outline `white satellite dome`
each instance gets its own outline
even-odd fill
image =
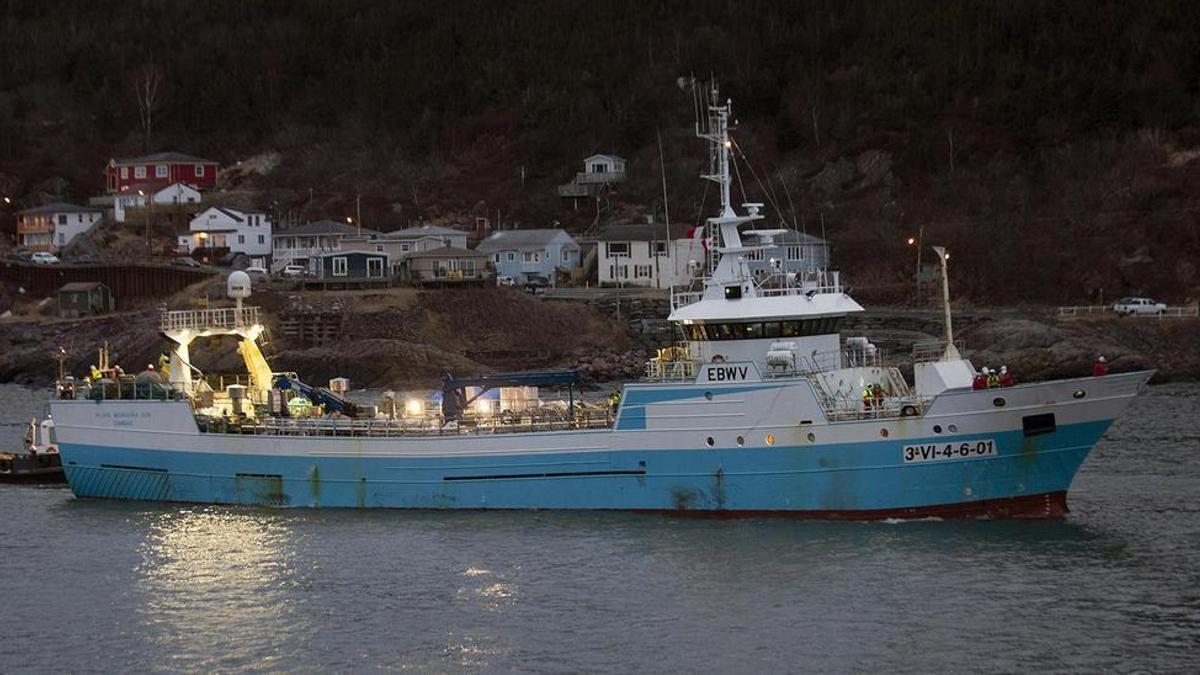
[[[227,281],[227,294],[230,299],[243,299],[249,297],[251,293],[251,281],[250,277],[246,272],[238,270],[229,274]]]

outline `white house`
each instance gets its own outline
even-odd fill
[[[596,195],[606,186],[626,180],[626,163],[624,159],[618,156],[609,154],[596,154],[583,159],[584,170],[576,174],[575,178],[570,182],[559,186],[558,190],[561,197],[577,198]]]
[[[273,245],[272,254],[275,271],[289,264],[306,265],[310,258],[319,257],[325,253],[346,250],[369,250],[350,246],[349,240],[366,240],[379,234],[375,231],[344,222],[329,220],[319,220],[284,229],[278,230],[272,235]]]
[[[661,288],[688,284],[698,270],[701,274],[706,255],[702,237],[689,236],[690,228],[671,226],[669,233],[663,224],[623,224],[607,226],[599,232],[597,245],[598,281],[602,285],[641,286]],[[828,245],[820,238],[793,231],[788,231],[772,237],[770,245],[744,253],[748,268],[757,280],[765,281],[773,275],[795,273],[808,278],[829,267]],[[757,245],[753,238],[747,236],[746,245]]]
[[[86,207],[65,203],[53,203],[46,205],[24,210],[18,213],[17,230],[19,245],[31,251],[50,252],[61,249],[79,234],[88,230],[103,218],[103,210],[92,207]]]
[[[686,285],[697,267],[705,259],[702,241],[688,237],[688,228],[681,225],[671,225],[638,223],[613,225],[603,228],[598,235],[597,248],[598,282],[603,285],[642,286],[657,288],[668,288],[675,285]],[[688,261],[698,261],[690,266]]]
[[[200,204],[202,197],[200,191],[194,187],[182,182],[176,182],[164,188],[156,189],[154,185],[149,183],[132,185],[129,190],[111,195],[114,221],[119,222],[126,222],[126,210],[130,208],[143,208],[148,204],[163,205]]]
[[[272,225],[270,215],[260,211],[243,211],[222,207],[211,207],[198,213],[189,223],[189,234],[179,236],[179,252],[189,254],[200,248],[226,249],[230,252],[247,254],[251,259],[251,264],[264,267],[268,264],[272,251]]]

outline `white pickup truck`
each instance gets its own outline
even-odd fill
[[[1120,316],[1145,315],[1158,315],[1163,313],[1167,309],[1167,305],[1148,298],[1126,297],[1117,301],[1112,308],[1114,313]]]

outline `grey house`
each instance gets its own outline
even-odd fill
[[[828,244],[821,238],[792,230],[772,238],[773,245],[764,250],[752,251],[746,254],[747,264],[754,276],[760,279],[770,275],[773,270],[785,273],[792,272],[804,276],[810,276],[829,268],[830,262]]]
[[[309,259],[310,273],[317,278],[327,281],[354,281],[383,280],[390,277],[388,253],[357,251],[335,251],[324,253]]]
[[[511,277],[518,283],[524,283],[532,276],[538,276],[554,282],[557,273],[567,274],[581,266],[580,247],[570,235],[560,228],[548,229],[507,230],[496,232],[479,243],[475,250],[490,257],[498,277]]]

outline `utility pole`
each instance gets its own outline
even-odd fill
[[[660,163],[660,171],[662,183],[665,226],[664,227],[664,253],[669,254],[671,246],[669,212],[666,181],[665,174],[665,163],[663,157],[663,151],[660,130],[656,128],[656,132]],[[661,273],[660,256],[657,251],[652,251],[655,263],[656,287],[660,289],[663,287]]]

